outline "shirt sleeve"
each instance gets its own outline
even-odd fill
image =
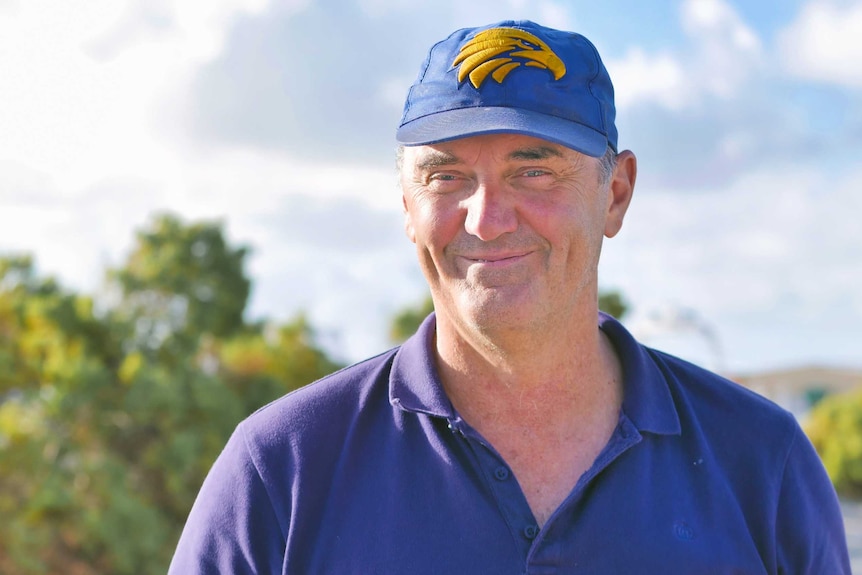
[[[169,575],[257,574],[281,574],[284,560],[285,538],[265,486],[246,446],[242,424],[234,433],[217,459],[204,482],[190,513],[169,568]]]
[[[801,429],[797,425],[794,440],[786,461],[778,504],[776,522],[778,572],[783,575],[851,574],[850,564],[842,513],[835,491],[815,450]]]

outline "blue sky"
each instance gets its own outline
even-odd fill
[[[426,290],[411,246],[404,236],[392,154],[402,100],[429,46],[457,28],[522,17],[583,33],[597,45],[617,86],[619,143],[638,154],[640,169],[635,198],[621,235],[606,243],[599,276],[603,286],[620,289],[633,307],[627,323],[645,342],[729,373],[808,365],[862,366],[862,160],[862,2],[855,0],[682,0],[593,2],[537,0],[284,0],[95,0],[76,6],[42,0],[0,0],[0,252],[32,252],[41,268],[75,289],[98,293],[104,267],[121,263],[136,229],[159,211],[224,220],[230,239],[254,248],[248,271],[255,281],[251,315],[285,319],[305,311],[334,355],[353,361],[385,349],[388,320],[399,308],[422,299]]]

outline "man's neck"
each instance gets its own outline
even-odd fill
[[[534,407],[546,419],[559,410],[562,417],[587,408],[594,400],[607,401],[613,399],[607,395],[606,382],[615,381],[621,386],[620,367],[613,346],[597,327],[598,310],[540,330],[526,330],[521,334],[509,332],[503,337],[472,333],[449,322],[446,317],[438,317],[436,344],[439,368],[444,387],[456,408],[464,415],[468,412],[482,412],[493,405],[511,415],[520,410],[525,418]]]
[[[543,524],[572,489],[580,476],[589,468],[608,440],[617,424],[623,394],[622,371],[612,344],[598,328],[597,318],[566,335],[552,334],[543,342],[523,340],[520,347],[483,349],[467,345],[451,345],[448,332],[441,333],[438,319],[438,366],[444,387],[457,412],[496,449],[515,473],[538,523]],[[444,319],[442,329],[448,328]]]

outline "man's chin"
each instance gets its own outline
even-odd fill
[[[471,322],[481,329],[508,328],[514,328],[520,325],[526,327],[535,321],[536,313],[536,298],[528,286],[521,285],[485,286],[475,288],[461,294],[459,300],[460,314],[467,318],[471,318]]]

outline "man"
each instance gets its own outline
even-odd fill
[[[617,149],[612,84],[595,48],[584,37],[524,22],[504,22],[481,28],[460,30],[432,48],[409,95],[397,134],[406,228],[430,287],[436,311],[404,345],[309,385],[258,411],[239,426],[201,489],[173,561],[171,573],[448,573],[483,574],[850,573],[845,538],[837,499],[816,455],[791,415],[756,395],[685,362],[639,345],[619,323],[597,311],[597,268],[602,240],[619,232],[635,184],[636,156]]]

